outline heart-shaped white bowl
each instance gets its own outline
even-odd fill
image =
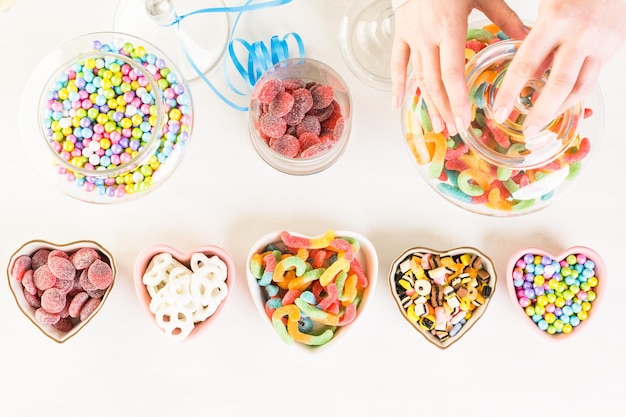
[[[485,312],[496,288],[497,276],[492,261],[480,251],[471,247],[461,247],[445,251],[439,251],[421,247],[415,247],[405,251],[393,262],[388,276],[391,293],[402,315],[412,327],[438,348],[445,349],[461,339],[480,318]],[[421,259],[425,259],[426,264],[421,263]]]
[[[113,256],[108,250],[98,243],[90,240],[83,240],[61,244],[53,243],[43,240],[32,240],[27,242],[14,252],[10,259],[7,270],[8,283],[17,304],[22,312],[43,334],[47,336],[55,342],[62,343],[74,336],[90,322],[103,307],[113,287],[116,278],[117,270]],[[73,253],[82,248],[90,248],[95,250],[99,254],[102,261],[109,265],[112,273],[112,279],[106,290],[102,290],[103,294],[98,297],[100,301],[91,314],[82,320],[78,318],[72,319],[73,324],[70,330],[59,329],[47,324],[40,323],[36,317],[36,312],[37,308],[27,301],[23,284],[12,276],[16,262],[19,262],[19,258],[26,256],[31,257],[38,251],[42,249],[51,251],[55,250],[59,250],[69,254]]]
[[[594,316],[606,287],[607,273],[605,263],[597,252],[590,248],[582,246],[574,246],[554,255],[542,249],[534,247],[523,248],[513,253],[507,264],[506,277],[507,291],[516,311],[522,316],[524,322],[536,332],[546,338],[553,340],[563,340],[581,332],[582,328],[587,326],[592,316]],[[580,269],[585,272],[576,271],[576,278],[570,273],[574,269]],[[570,272],[564,272],[564,261]],[[562,324],[549,329],[550,325],[555,326],[557,321]],[[546,269],[546,265],[551,265],[551,269]],[[570,293],[565,293],[565,285]],[[555,317],[547,317],[550,312]],[[536,270],[538,264],[543,265]],[[571,328],[564,326],[569,323]],[[533,265],[530,269],[529,264]]]
[[[151,265],[151,261],[157,256],[163,254],[169,254],[173,259],[187,268],[190,268],[190,263],[194,254],[202,254],[209,258],[216,257],[223,262],[226,268],[226,275],[224,281],[226,287],[226,291],[222,293],[216,309],[206,317],[198,321],[193,323],[193,328],[186,336],[175,337],[171,338],[177,341],[189,340],[196,337],[200,333],[205,331],[220,315],[234,287],[235,277],[235,269],[233,261],[226,251],[217,246],[211,245],[205,245],[197,247],[187,252],[182,252],[168,245],[162,244],[156,244],[146,248],[140,252],[136,258],[134,269],[134,285],[138,299],[142,307],[150,318],[152,323],[166,336],[173,336],[165,330],[166,329],[157,322],[157,315],[149,308],[153,298],[144,282],[144,276]]]
[[[295,340],[287,336],[287,330],[283,329],[280,333],[274,326],[270,315],[266,309],[266,304],[268,300],[268,286],[259,285],[260,281],[253,272],[251,266],[256,255],[264,253],[270,248],[279,248],[284,254],[287,249],[281,237],[282,231],[268,233],[257,240],[252,246],[246,261],[246,273],[248,286],[254,303],[260,315],[269,328],[286,342],[300,347],[310,352],[314,352],[332,345],[345,336],[347,332],[359,320],[372,297],[377,283],[378,275],[378,256],[373,244],[365,237],[357,233],[346,231],[337,231],[329,230],[322,236],[308,236],[293,232],[285,232],[294,237],[308,239],[320,239],[330,233],[334,233],[334,237],[349,240],[355,248],[355,243],[358,250],[354,250],[354,257],[360,266],[363,275],[367,280],[367,285],[363,288],[359,301],[355,302],[356,312],[354,318],[349,324],[336,326],[321,325],[317,321],[313,320],[314,327],[310,334],[318,334],[325,330],[331,329],[332,336],[327,337],[325,342],[317,345]],[[311,292],[311,288],[317,285],[321,285],[319,280],[313,280],[309,286],[302,292]],[[312,304],[307,309],[315,308],[311,311],[321,314],[320,303],[316,306]],[[334,278],[323,288],[328,288],[329,283],[338,283]],[[355,271],[351,265],[349,275]],[[272,280],[271,284],[277,287],[276,283]],[[312,263],[307,263],[310,269]],[[324,289],[323,294],[328,295]],[[339,312],[338,315],[347,314]],[[326,270],[332,268],[327,266]]]

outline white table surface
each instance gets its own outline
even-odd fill
[[[605,133],[594,166],[568,195],[543,211],[515,218],[491,218],[463,211],[438,196],[420,179],[403,143],[399,111],[391,111],[389,93],[372,89],[354,77],[341,57],[337,35],[340,18],[350,0],[297,0],[280,10],[277,21],[246,19],[263,37],[297,30],[305,41],[308,56],[327,62],[341,73],[351,88],[354,107],[353,133],[345,154],[333,167],[316,175],[299,177],[279,173],[264,163],[249,143],[246,114],[227,107],[201,82],[191,84],[196,118],[191,144],[175,174],[157,190],[131,203],[97,206],[77,201],[46,185],[30,165],[21,144],[18,103],[31,70],[49,50],[70,39],[89,32],[112,30],[116,2],[18,0],[12,9],[0,14],[0,60],[2,140],[7,149],[0,153],[1,187],[0,258],[6,266],[11,254],[26,241],[38,238],[60,243],[83,239],[97,240],[114,254],[119,270],[115,287],[100,313],[76,337],[61,345],[44,337],[18,310],[5,279],[0,285],[0,322],[2,326],[0,366],[0,414],[7,416],[112,416],[259,415],[263,416],[450,415],[618,415],[626,405],[626,334],[624,327],[626,237],[623,156],[618,150],[623,141],[622,119],[626,105],[626,47],[604,69],[600,80],[605,102]],[[314,355],[281,342],[255,311],[245,279],[245,259],[252,244],[267,232],[286,229],[316,236],[329,229],[354,231],[370,238],[379,256],[378,284],[368,307],[347,336]],[[390,294],[387,276],[392,260],[413,245],[441,250],[473,245],[493,258],[500,280],[486,314],[458,343],[443,351],[430,344],[402,318]],[[184,252],[205,243],[221,246],[235,259],[236,282],[224,311],[206,334],[180,344],[169,340],[152,325],[137,301],[131,278],[136,255],[145,247],[164,242]],[[588,246],[600,253],[608,266],[608,289],[585,331],[564,342],[547,341],[523,324],[506,292],[504,277],[506,262],[516,249],[535,245],[555,254],[576,244]],[[511,1],[523,17],[535,18],[537,1]]]

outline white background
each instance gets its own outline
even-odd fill
[[[5,280],[0,286],[0,413],[4,416],[81,416],[258,415],[262,416],[473,415],[619,415],[626,405],[624,308],[626,303],[625,258],[623,119],[626,106],[626,47],[604,68],[601,78],[606,120],[603,142],[592,169],[565,198],[538,213],[515,218],[492,218],[466,212],[441,199],[421,180],[403,142],[399,111],[390,110],[390,93],[371,89],[354,77],[340,55],[337,31],[348,0],[297,0],[274,13],[249,14],[242,22],[266,38],[296,30],[304,38],[308,56],[331,64],[346,80],[352,92],[354,115],[352,137],[344,155],[332,168],[313,176],[293,177],[273,170],[260,159],[249,143],[246,114],[229,108],[201,83],[191,84],[196,117],[192,141],[178,169],[165,184],[135,202],[98,206],[74,200],[46,185],[30,165],[22,146],[19,125],[19,100],[31,70],[49,50],[72,38],[93,31],[111,30],[117,2],[18,0],[14,7],[0,15],[1,142],[0,161],[0,259],[5,266],[14,250],[35,237],[61,243],[82,239],[97,240],[114,254],[119,269],[115,287],[100,313],[77,336],[60,345],[43,336],[20,312]],[[354,231],[368,237],[377,249],[380,264],[378,285],[362,316],[342,339],[313,354],[282,342],[257,314],[245,281],[245,259],[252,244],[265,233],[284,229],[316,236],[329,229]],[[390,294],[387,277],[392,261],[413,245],[441,250],[473,245],[492,257],[500,279],[489,308],[481,320],[458,342],[445,351],[432,346],[402,318]],[[132,269],[136,256],[144,247],[162,242],[185,252],[205,243],[220,246],[235,260],[237,279],[225,309],[205,334],[183,343],[172,342],[157,330],[140,306],[132,285]],[[507,296],[504,275],[507,259],[519,248],[535,245],[555,254],[575,245],[587,245],[601,254],[608,268],[607,291],[582,333],[566,341],[546,340],[525,325]],[[537,1],[510,1],[524,18],[535,18]]]

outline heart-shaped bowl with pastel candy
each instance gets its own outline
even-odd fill
[[[264,322],[286,343],[298,346],[311,352],[327,347],[346,335],[347,331],[360,319],[374,292],[378,277],[378,258],[375,248],[367,238],[355,232],[327,230],[323,235],[309,236],[288,231],[271,232],[258,239],[251,248],[246,263],[247,283],[254,303]]]
[[[430,342],[443,350],[461,339],[481,317],[485,312],[496,288],[497,276],[493,263],[483,252],[471,247],[461,247],[445,251],[439,251],[421,247],[415,247],[407,250],[394,261],[389,272],[389,284],[392,295],[403,317],[421,334]]]
[[[203,245],[184,253],[164,244],[156,244],[145,248],[137,257],[134,266],[134,286],[140,303],[154,324],[170,339],[176,341],[189,340],[207,329],[219,316],[234,286],[235,278],[235,270],[233,260],[222,248],[212,245]]]
[[[117,270],[113,256],[106,248],[94,241],[84,240],[61,244],[53,243],[43,240],[32,240],[27,242],[14,252],[9,261],[7,269],[8,283],[17,304],[24,315],[44,334],[55,342],[62,343],[74,336],[91,321],[102,308],[112,289],[116,278]]]
[[[592,249],[584,246],[573,246],[557,254],[535,247],[526,247],[515,252],[510,258],[507,264],[507,291],[515,308],[529,326],[544,337],[554,340],[568,338],[581,332],[595,312],[606,286],[606,267],[600,255]]]

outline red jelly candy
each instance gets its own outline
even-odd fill
[[[321,143],[315,144],[302,151],[300,157],[303,158],[309,158],[324,152],[332,147],[332,145],[327,143],[323,143],[319,142]]]
[[[36,295],[32,294],[24,288],[23,287],[23,292],[26,302],[31,306],[35,308],[37,308],[41,307],[41,305],[40,298]]]
[[[50,257],[47,264],[49,269],[56,278],[63,280],[72,280],[76,273],[76,269],[71,261],[67,258],[59,256]]]
[[[72,317],[77,318],[80,316],[80,312],[86,302],[90,298],[87,293],[83,291],[76,294],[71,301],[69,305],[69,316]]]
[[[71,330],[72,329],[74,325],[72,321],[69,317],[61,317],[58,322],[54,323],[52,326],[56,329],[63,332],[67,332]]]
[[[318,135],[312,132],[304,132],[297,138],[300,142],[300,148],[303,151],[316,144],[322,143]]]
[[[333,100],[334,96],[334,91],[332,87],[328,85],[318,85],[311,90],[312,99],[313,101],[312,108],[317,110],[325,108],[331,104]]]
[[[264,113],[260,118],[260,125],[261,131],[265,134],[270,137],[277,138],[282,136],[286,131],[287,127],[287,123],[282,118],[274,116],[270,113]]]
[[[80,321],[84,321],[97,309],[101,302],[101,298],[91,298],[86,301],[81,310],[80,315],[79,317]]]
[[[49,254],[51,250],[43,248],[38,250],[32,255],[32,269],[35,270],[41,266],[47,263]]]
[[[269,105],[268,111],[272,114],[277,117],[282,117],[286,115],[293,108],[294,102],[294,98],[290,93],[286,92],[280,92],[271,102]]]
[[[35,310],[35,319],[40,323],[46,325],[53,325],[59,321],[61,317],[59,313],[53,313],[49,312],[41,307]]]
[[[57,279],[55,275],[51,271],[47,264],[40,267],[34,271],[33,278],[33,282],[38,290],[45,290],[53,287]]]
[[[278,153],[284,156],[292,158],[296,156],[300,151],[300,144],[299,140],[295,137],[290,135],[284,135],[272,142],[271,148]]]
[[[24,290],[32,295],[36,295],[38,291],[38,289],[35,284],[34,281],[34,272],[33,270],[29,270],[24,273],[22,281],[22,285],[24,288]]]
[[[79,249],[70,256],[70,259],[76,270],[80,270],[88,268],[94,261],[101,258],[99,253],[95,249],[87,247]]]
[[[296,127],[296,136],[300,137],[304,132],[310,132],[316,134],[314,135],[319,135],[321,132],[321,126],[319,120],[314,116],[306,115],[302,120]]]
[[[284,91],[284,86],[281,80],[275,79],[267,80],[259,90],[257,98],[261,103],[268,104],[275,98],[278,93]]]
[[[111,267],[106,263],[100,260],[97,260],[92,263],[88,269],[88,280],[98,289],[103,290],[107,288],[111,285],[113,278],[113,273]]]
[[[26,255],[22,255],[15,259],[13,266],[11,270],[11,278],[21,283],[23,276],[26,271],[31,269],[32,261],[30,257]]]
[[[313,99],[311,93],[308,89],[304,88],[300,88],[293,91],[294,104],[294,108],[296,108],[300,111],[306,114],[312,108],[313,104]]]
[[[51,313],[60,313],[64,308],[66,304],[66,293],[59,289],[55,288],[51,288],[44,291],[41,297],[41,308],[42,308]]]

